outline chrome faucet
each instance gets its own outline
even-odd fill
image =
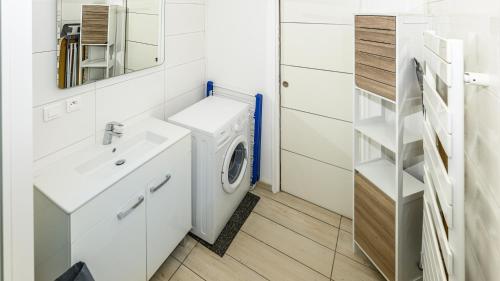
[[[103,141],[103,145],[108,145],[112,143],[113,136],[118,137],[122,137],[123,133],[123,129],[124,125],[120,123],[114,121],[106,124],[104,136]]]

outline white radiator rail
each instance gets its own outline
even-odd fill
[[[424,131],[425,178],[424,217],[422,260],[424,272],[423,281],[465,281],[465,244],[464,205],[464,81],[467,77],[464,68],[463,42],[459,40],[446,39],[438,36],[433,32],[424,32],[424,57],[425,63],[424,86],[424,106],[425,110]],[[484,82],[484,77],[474,76],[466,82],[477,81]]]

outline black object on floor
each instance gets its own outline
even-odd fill
[[[85,263],[81,262],[79,262],[66,271],[63,275],[56,279],[55,281],[94,281],[94,280],[90,272]]]
[[[247,193],[246,195],[231,217],[219,236],[213,245],[206,242],[192,233],[190,235],[211,251],[222,257],[224,256],[227,250],[243,225],[260,199],[260,197],[251,193]]]

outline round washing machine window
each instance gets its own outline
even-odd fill
[[[244,136],[238,136],[232,143],[229,147],[225,157],[223,166],[222,175],[222,183],[224,191],[228,193],[232,193],[236,191],[243,179],[245,175],[247,169],[248,159],[248,144]]]

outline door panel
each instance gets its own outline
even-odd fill
[[[281,132],[282,136],[282,148],[308,157],[350,170],[352,169],[352,125],[351,123],[293,110],[282,108],[281,112],[282,124]]]
[[[339,73],[288,66],[282,66],[281,69],[282,84],[281,89],[281,106],[288,108],[295,109],[328,117],[340,119],[352,122],[352,111],[353,97],[352,92],[353,78],[352,74]],[[283,86],[284,82],[288,87]]]
[[[352,217],[352,195],[352,187],[353,183],[352,172],[308,158],[283,150],[282,151],[282,190],[345,216]]]
[[[354,56],[353,49],[354,31],[353,26],[347,25],[326,25],[283,23],[281,38],[282,36],[281,54],[282,64],[349,73],[353,73]]]

